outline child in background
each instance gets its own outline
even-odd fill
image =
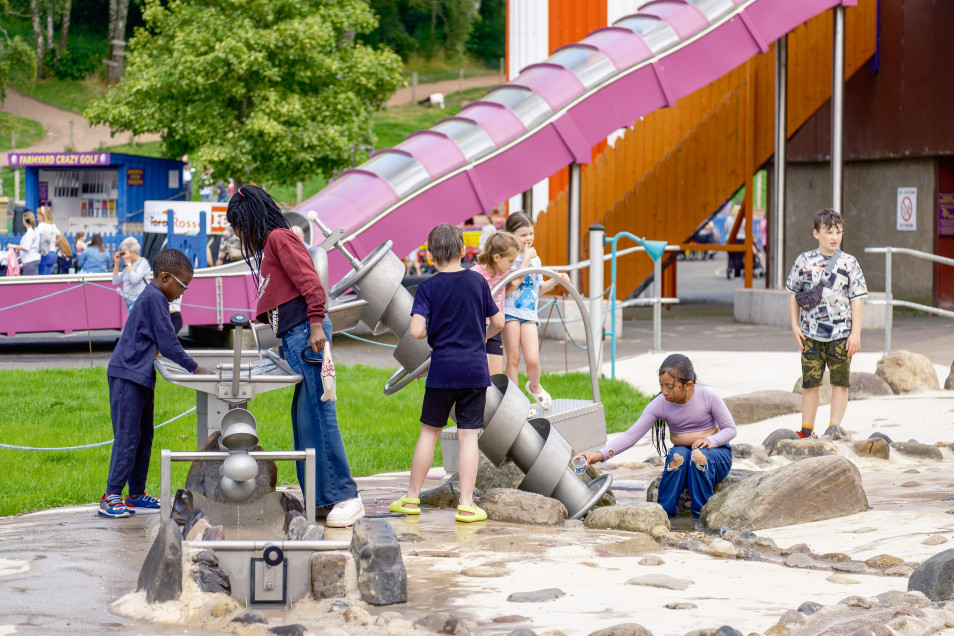
[[[479,455],[477,440],[479,430],[483,428],[486,391],[491,382],[485,355],[487,338],[503,328],[503,319],[484,280],[476,273],[461,266],[465,248],[461,230],[451,225],[443,224],[433,229],[428,237],[428,257],[435,263],[438,273],[421,283],[415,295],[409,332],[413,338],[427,338],[432,351],[422,407],[420,435],[414,451],[407,495],[391,503],[388,509],[392,512],[411,515],[420,515],[420,491],[433,460],[435,447],[441,431],[447,424],[451,408],[455,408],[459,447],[458,469],[460,480],[460,499],[455,520],[462,522],[486,521],[487,513],[472,502]]]
[[[86,248],[86,231],[80,231],[75,234],[73,250],[77,258]]]
[[[802,374],[802,427],[798,434],[802,438],[812,437],[819,401],[819,391],[826,365],[829,370],[832,390],[829,425],[840,425],[844,416],[849,398],[850,376],[850,358],[860,350],[863,300],[867,293],[865,278],[856,258],[839,250],[843,238],[844,224],[841,214],[831,209],[824,209],[815,214],[813,235],[818,241],[818,248],[798,255],[785,286],[791,292],[790,303],[791,327],[801,352]],[[807,309],[798,306],[795,293],[811,289],[815,285],[821,286],[821,298],[817,305]],[[826,269],[833,258],[836,264],[828,275]]]
[[[61,274],[68,274],[73,264],[73,253],[65,236],[61,234],[56,237],[56,254],[57,258],[56,273]]]
[[[550,408],[552,398],[540,384],[541,369],[539,359],[538,318],[537,314],[539,295],[547,292],[560,283],[569,284],[569,277],[564,273],[559,281],[553,278],[543,283],[541,274],[528,274],[520,281],[516,290],[507,294],[505,307],[506,321],[502,338],[507,357],[506,373],[514,383],[518,383],[520,356],[521,349],[525,360],[528,379],[524,389],[546,410]],[[514,212],[506,219],[505,230],[514,235],[522,250],[515,260],[513,270],[542,266],[533,246],[533,223],[529,216],[522,212]]]
[[[505,232],[492,235],[487,239],[481,252],[477,257],[477,266],[473,268],[486,280],[489,288],[493,289],[511,269],[520,250],[520,246],[516,239],[511,234]],[[503,347],[500,333],[498,333],[487,339],[486,348],[489,371],[491,375],[503,373]],[[503,313],[506,291],[515,287],[519,283],[513,282],[502,288],[493,296],[498,309]]]
[[[105,517],[127,517],[135,512],[135,508],[157,509],[161,506],[156,498],[145,493],[146,480],[150,461],[154,431],[154,402],[155,370],[153,364],[157,351],[193,374],[211,374],[209,370],[199,366],[183,349],[176,337],[169,315],[169,303],[182,295],[193,278],[193,267],[188,257],[178,249],[164,249],[154,258],[152,283],[145,288],[132,308],[107,368],[111,417],[114,435],[106,491],[101,498],[98,514]],[[124,500],[121,493],[128,483],[129,490]]]

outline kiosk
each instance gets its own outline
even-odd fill
[[[142,230],[144,202],[148,200],[171,200],[184,198],[182,161],[106,152],[48,153],[24,153],[12,152],[7,154],[10,167],[25,167],[25,200],[27,209],[36,210],[39,205],[49,205],[59,229],[70,236],[78,231],[105,234],[139,234]]]

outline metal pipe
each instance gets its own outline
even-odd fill
[[[171,475],[171,451],[167,449],[161,449],[160,454],[160,473],[161,477],[160,492],[160,519],[164,520],[170,518],[171,514],[171,507],[170,503],[171,497],[171,489],[169,476]]]
[[[653,260],[654,268],[654,281],[653,285],[655,294],[653,309],[653,348],[652,353],[658,353],[662,351],[661,336],[661,313],[662,305],[661,301],[662,295],[662,263],[661,258]]]
[[[305,499],[306,515],[306,519],[310,522],[316,522],[316,504],[315,500],[316,486],[316,452],[314,448],[306,448],[305,455],[306,492],[302,494]]]
[[[589,251],[590,259],[596,259],[599,265],[589,268],[589,314],[591,326],[593,330],[593,341],[599,345],[600,355],[602,350],[604,317],[602,292],[604,287],[604,273],[602,264],[603,248],[605,237],[605,229],[601,224],[597,223],[589,227]],[[597,355],[597,368],[599,368],[602,356]]]
[[[337,249],[346,257],[353,269],[357,270],[361,270],[364,266],[361,260],[352,255],[341,240],[339,240],[334,242],[334,247]],[[315,219],[311,219],[318,227],[326,238],[332,235],[332,230],[329,228],[315,215]]]
[[[234,349],[232,369],[232,379],[231,394],[232,398],[238,398],[240,393],[241,356],[242,354],[242,331],[243,327],[240,325],[236,325],[233,332],[234,344]]]
[[[569,165],[569,199],[568,222],[568,262],[572,264],[578,262],[580,256],[579,252],[581,237],[580,225],[581,203],[581,165],[574,162]],[[579,270],[572,270],[569,275],[573,286],[579,289]]]
[[[773,220],[774,261],[773,266],[773,283],[776,289],[783,289],[785,283],[784,260],[783,262],[786,177],[787,113],[787,35],[783,35],[776,42],[776,81],[775,104],[775,162],[774,166],[775,194],[775,210]]]
[[[169,451],[170,461],[223,461],[231,454],[226,451]],[[248,454],[255,459],[270,460],[307,460],[307,451],[249,451]]]
[[[892,248],[889,246],[885,252],[886,257],[885,266],[885,298],[886,302],[885,323],[885,355],[891,354],[891,335],[893,319],[892,292]]]
[[[224,540],[208,541],[200,540],[184,542],[191,547],[198,549],[211,549],[217,551],[240,551],[251,550],[255,551],[262,550],[271,545],[276,545],[284,551],[315,551],[346,550],[350,548],[350,540],[287,541],[253,540],[242,541],[238,540]]]
[[[845,56],[845,7],[841,5],[834,8],[834,41],[832,87],[831,134],[831,167],[832,189],[832,208],[843,214],[843,136]]]

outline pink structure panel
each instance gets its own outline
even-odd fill
[[[829,9],[842,4],[839,0],[799,0],[795,3],[788,0],[763,0],[744,9],[744,13],[768,42],[772,42],[813,17]]]
[[[665,76],[665,80],[676,100],[712,82],[713,78],[722,76],[760,52],[759,45],[752,37],[742,20],[732,19],[720,28],[708,33],[699,39],[665,57],[658,63],[658,67]]]
[[[596,47],[611,60],[616,68],[621,71],[653,56],[649,48],[641,38],[628,29],[617,27],[605,27],[595,31],[586,37],[582,42]]]
[[[445,174],[466,163],[466,159],[455,142],[445,135],[428,130],[415,132],[396,147],[408,153],[420,163],[432,178]]]
[[[398,200],[396,193],[383,179],[364,171],[347,171],[323,190],[297,207],[302,211],[315,210],[324,223],[332,228],[344,227],[347,232],[361,225],[365,220],[390,206]]]
[[[686,39],[708,27],[710,23],[703,13],[696,7],[681,0],[656,0],[640,7],[638,14],[653,16],[665,20],[682,40]]]
[[[494,143],[498,147],[502,146],[526,132],[526,128],[514,112],[499,103],[478,101],[470,104],[459,113],[458,117],[470,120],[477,124],[486,131]]]
[[[542,63],[529,66],[515,79],[508,84],[526,87],[538,94],[549,106],[555,112],[574,99],[582,95],[585,89],[583,85],[574,73],[559,65]]]

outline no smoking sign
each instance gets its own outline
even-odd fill
[[[916,231],[917,188],[898,188],[897,199],[897,231]]]

